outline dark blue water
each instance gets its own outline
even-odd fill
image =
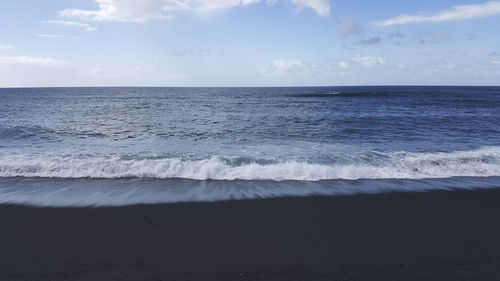
[[[500,174],[500,87],[316,87],[312,88],[56,88],[0,89],[0,202],[64,205],[116,204],[231,199],[295,195],[377,192],[383,190],[424,190],[444,188],[468,188],[500,186],[496,179]]]

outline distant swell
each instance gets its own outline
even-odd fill
[[[389,96],[390,92],[388,92],[387,92],[365,91],[367,92],[334,92],[314,93],[296,94],[290,95],[294,97],[307,98],[338,98],[347,97],[352,98],[373,97],[378,97]]]
[[[50,129],[39,126],[20,126],[6,127],[0,126],[0,139],[15,139],[13,140],[35,137],[43,137],[48,134],[53,133]]]
[[[386,153],[378,152],[366,152],[361,154],[341,156],[333,163],[322,164],[294,161],[237,161],[239,159],[217,156],[208,159],[196,160],[188,160],[176,158],[133,159],[116,156],[111,157],[69,156],[4,155],[0,157],[0,177],[32,177],[55,178],[149,178],[164,179],[177,178],[201,180],[272,180],[276,181],[291,180],[310,181],[344,179],[352,180],[357,179],[411,179],[465,177],[483,177],[500,176],[500,147],[488,147],[476,150],[451,152],[425,153],[397,152]]]

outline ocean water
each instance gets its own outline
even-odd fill
[[[262,198],[284,196],[328,195],[465,188],[500,188],[500,87],[297,87],[293,88],[58,88],[0,89],[0,203],[8,203],[53,206],[117,205]]]

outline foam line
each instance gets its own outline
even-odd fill
[[[326,164],[292,161],[276,161],[264,164],[257,160],[248,162],[228,161],[228,158],[217,156],[200,160],[187,160],[178,158],[150,159],[133,159],[116,156],[111,157],[74,155],[68,156],[42,156],[17,154],[0,156],[0,177],[33,177],[56,178],[155,178],[162,179],[177,178],[201,180],[272,180],[276,181],[291,180],[310,181],[344,179],[352,180],[357,179],[405,179],[446,178],[462,176],[473,177],[479,177],[500,176],[500,147],[488,147],[475,150],[466,151],[427,153],[395,152],[388,153],[376,152],[366,152],[360,155],[339,157],[338,162]]]

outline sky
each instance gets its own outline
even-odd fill
[[[500,1],[400,0],[365,1],[361,0],[131,0],[0,0],[0,87],[119,86],[330,86],[353,85],[500,85]]]

